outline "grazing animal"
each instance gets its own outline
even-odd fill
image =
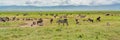
[[[33,22],[33,25],[36,25],[36,22]]]
[[[11,20],[8,18],[10,17],[4,17],[3,19],[7,21]]]
[[[59,15],[56,14],[55,13],[53,17],[55,18]]]
[[[6,22],[10,20],[8,17],[0,17],[0,21],[2,22]]]
[[[26,18],[21,19],[24,21],[25,19]]]
[[[54,19],[50,19],[50,23],[52,24],[53,20]]]
[[[68,19],[66,17],[65,19],[61,20],[63,19],[59,19],[57,22],[59,26],[62,22],[63,26],[64,26],[65,23],[68,27],[69,23],[68,25]]]
[[[104,15],[109,16],[111,15],[107,13],[107,14]]]
[[[16,17],[14,17],[13,16],[12,21],[16,20]]]
[[[100,16],[95,20],[100,21],[101,21],[101,17]]]
[[[4,20],[4,19],[0,17],[0,21],[2,22],[6,22],[6,20]]]
[[[41,18],[37,21],[37,25],[42,26],[43,26],[43,19]]]
[[[32,26],[33,26],[33,24],[29,25]]]
[[[57,16],[54,16],[55,19]]]
[[[79,23],[78,19],[75,19],[77,25],[78,23],[79,25]]]
[[[31,26],[36,25],[36,22],[33,21],[31,25]]]
[[[88,21],[93,23],[93,19],[89,18],[88,17]]]

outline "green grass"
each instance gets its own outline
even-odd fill
[[[53,27],[34,27],[20,28],[19,27],[15,28],[1,28],[0,31],[0,40],[119,40],[120,34],[120,28],[119,30],[120,27],[114,27],[100,26],[86,26],[83,25],[79,26],[73,26],[65,27],[61,26]]]
[[[16,15],[17,14],[18,14],[20,15],[16,17],[21,18],[26,18],[24,17],[30,18],[28,17],[37,18],[51,18],[53,17],[48,14],[57,14],[59,15],[57,16],[66,15],[64,14],[69,14],[69,19],[68,17],[69,21],[68,19],[69,23],[69,26],[64,26],[60,25],[60,26],[56,24],[56,20],[57,20],[56,18],[53,24],[48,23],[50,22],[49,21],[45,21],[47,22],[46,25],[38,27],[19,27],[19,25],[23,23],[23,21],[9,22],[4,22],[6,23],[0,22],[0,40],[120,40],[120,13],[119,15],[120,11],[76,11],[68,12],[70,11],[64,12],[65,11],[59,12],[53,12],[55,11],[49,12],[49,11],[47,12],[0,12],[0,17],[7,16],[12,17]],[[94,20],[99,16],[103,17],[101,18],[101,22],[99,22],[95,21],[94,23],[81,21],[84,19],[79,18],[80,24],[81,25],[76,25],[75,22],[74,18],[77,14],[78,16],[78,14],[87,15],[87,18],[83,18],[85,19],[89,18],[93,18]],[[109,14],[118,15],[116,16],[105,16],[106,13],[111,13]],[[26,16],[21,16],[25,13],[30,14]],[[110,24],[110,26],[107,26],[106,23],[109,22]],[[47,13],[48,15],[49,16],[45,16]],[[42,16],[41,16],[38,14],[42,14]]]

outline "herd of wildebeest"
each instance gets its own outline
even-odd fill
[[[33,22],[29,25],[32,26],[36,25],[40,26],[44,26],[46,24],[42,23],[45,21],[43,19],[45,18],[19,18],[15,17],[20,15],[19,14],[15,15],[17,16],[11,17],[0,17],[0,22],[4,22],[15,21],[20,21],[18,20],[27,21],[31,21]],[[54,21],[56,21],[56,23],[59,25],[63,24],[61,25],[65,26],[63,25],[69,26],[69,24],[68,20],[69,20],[67,16],[69,15],[65,15],[59,16],[55,14],[51,14],[52,17],[54,17],[49,19],[50,24],[54,23],[52,22]],[[101,16],[99,16],[95,19],[97,20],[93,20],[92,18],[87,18],[87,20],[82,20],[85,21],[93,23],[95,21],[99,21],[100,23],[101,19]],[[77,24],[79,24],[80,23],[78,17],[83,18],[84,18],[88,15],[79,15],[81,14],[77,15],[77,18],[74,18],[74,22]],[[106,16],[110,16],[112,15],[108,13],[106,14],[104,15]],[[29,14],[23,14],[23,16],[27,16]],[[57,21],[56,20],[54,19],[59,18]],[[106,24],[111,25],[109,23]]]

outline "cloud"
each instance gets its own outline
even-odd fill
[[[78,6],[83,5],[93,6],[106,5],[119,4],[120,4],[120,0],[0,0],[0,6],[12,5],[23,6],[29,6],[27,5],[36,6],[55,6],[68,5]]]

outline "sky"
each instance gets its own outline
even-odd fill
[[[114,5],[118,7],[116,9],[118,9],[120,8],[120,0],[0,0],[0,8],[2,8],[4,6],[9,6],[7,7],[12,6],[26,6],[30,7],[28,6],[40,7],[38,8],[42,7],[50,7],[54,8],[55,6],[60,7],[58,6],[62,7],[61,6],[65,6],[69,7],[74,6],[77,8],[78,7],[79,8],[80,6],[84,6],[82,5],[92,8],[90,7],[101,7],[102,10],[103,7],[101,6],[106,6],[107,8],[107,5],[109,8],[106,9],[111,9],[111,8],[115,9],[116,8],[110,7],[113,6]],[[109,5],[111,5],[112,6],[108,6]],[[64,8],[65,7],[63,7],[63,8]],[[13,9],[14,9],[14,8],[13,7]],[[24,8],[23,7],[23,9],[24,9]],[[48,8],[46,8],[46,9],[47,9]],[[94,8],[94,9],[95,9],[96,8]]]

